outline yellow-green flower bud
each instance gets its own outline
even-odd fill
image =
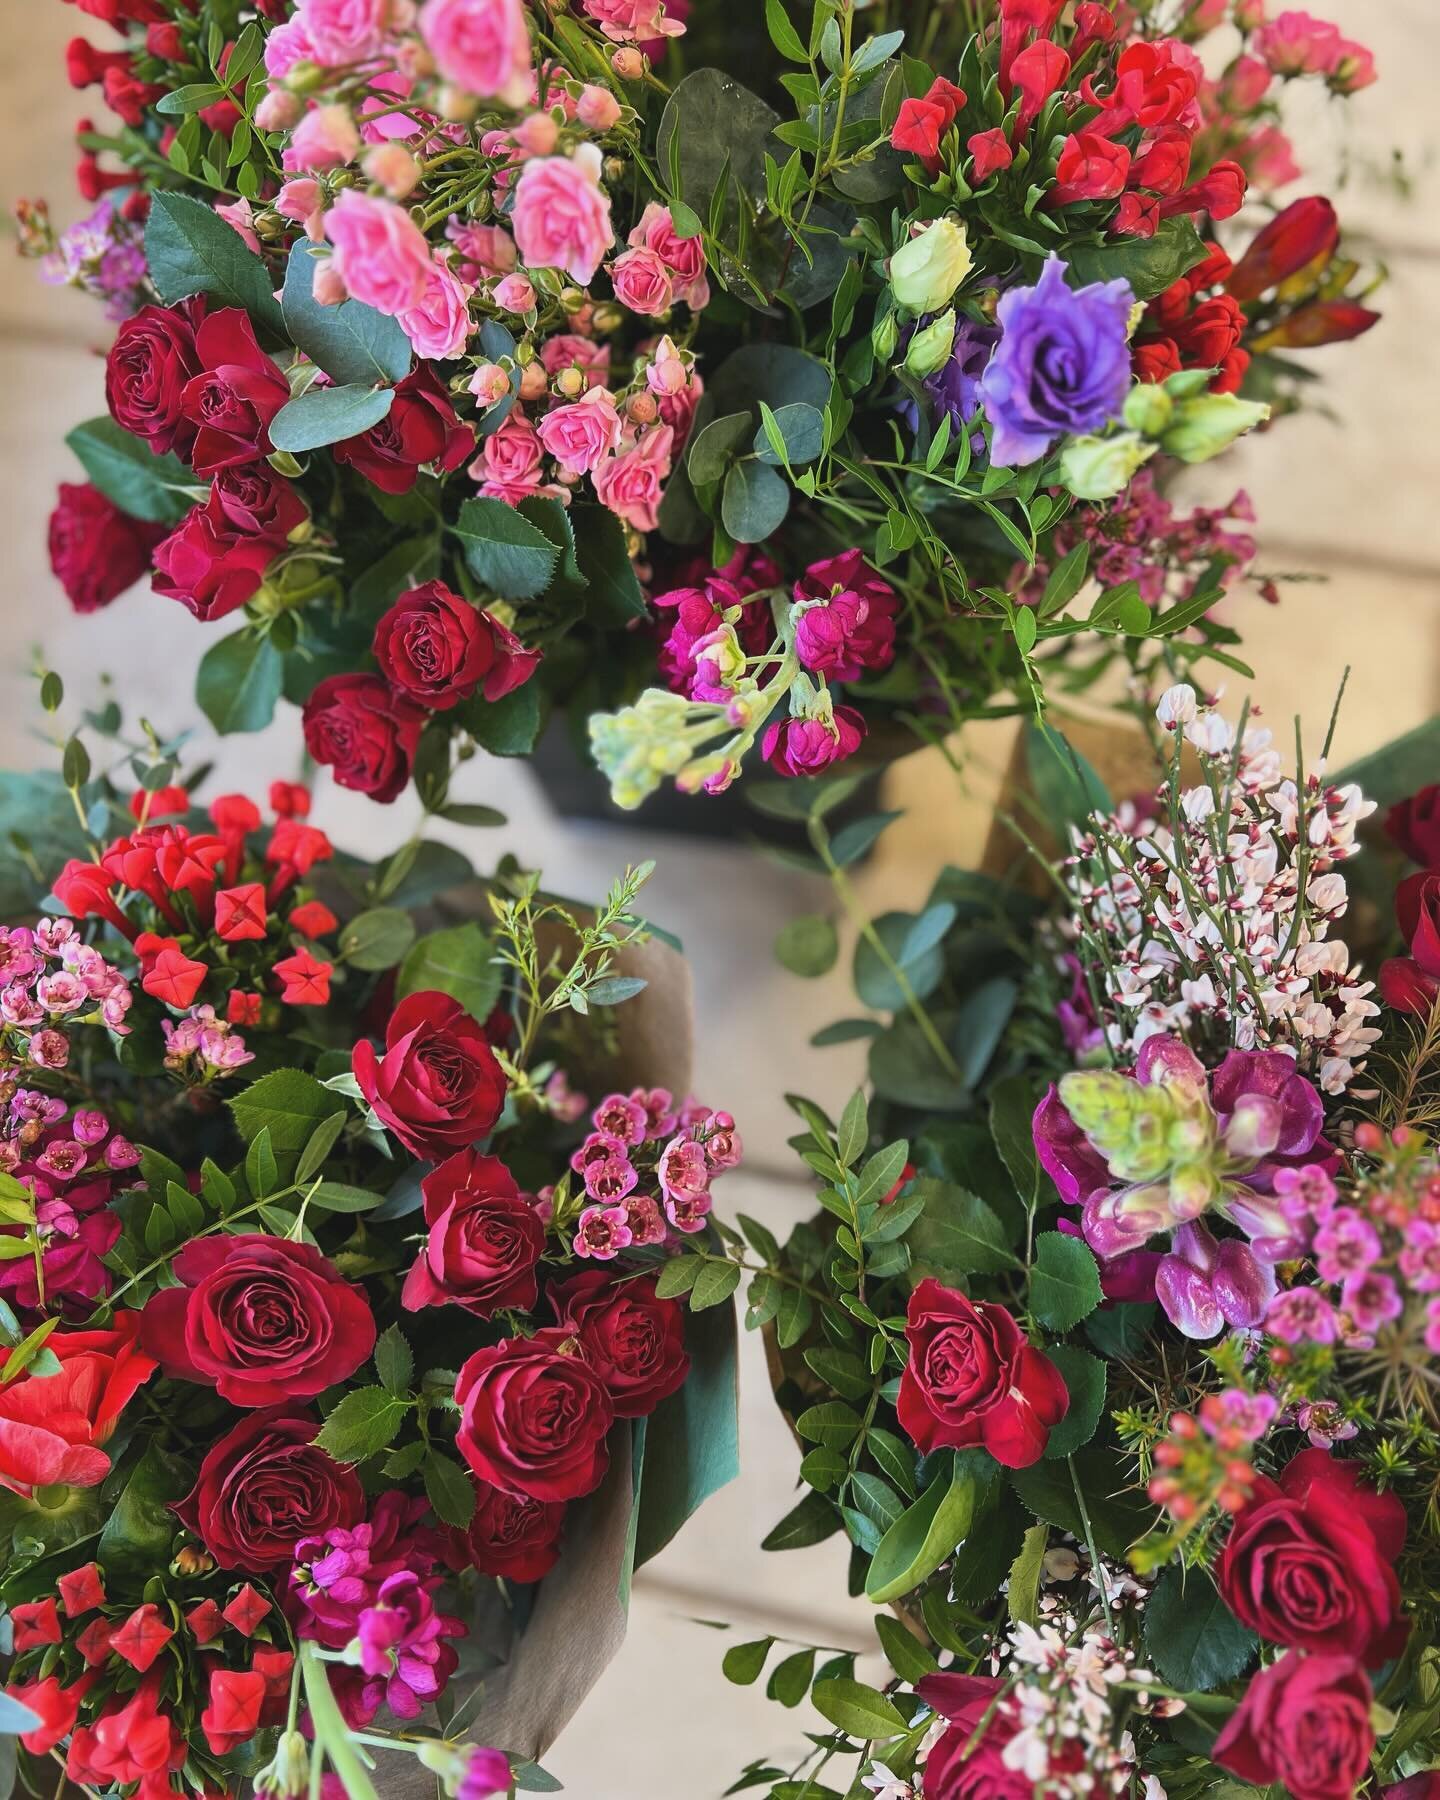
[[[890,287],[898,305],[913,313],[934,312],[946,306],[974,264],[964,224],[947,216],[937,221],[898,249],[890,262]]]
[[[948,361],[953,347],[955,324],[955,313],[952,307],[939,315],[928,325],[914,333],[909,344],[904,365],[908,374],[921,379],[934,373]]]
[[[1131,389],[1124,403],[1123,416],[1126,426],[1148,437],[1159,437],[1169,425],[1174,411],[1174,402],[1164,387],[1151,383],[1140,383]]]
[[[1244,401],[1234,394],[1207,394],[1177,405],[1172,424],[1161,439],[1163,450],[1188,463],[1198,463],[1211,459],[1229,447],[1236,439],[1268,418],[1271,410],[1268,404]]]
[[[1072,439],[1062,451],[1060,466],[1061,481],[1077,499],[1094,502],[1112,499],[1126,488],[1136,471],[1159,447],[1153,443],[1148,443],[1133,431],[1106,437],[1090,435]]]

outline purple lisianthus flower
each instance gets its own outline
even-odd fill
[[[1041,459],[1059,437],[1095,431],[1119,416],[1130,384],[1131,368],[1127,329],[1135,295],[1124,279],[1073,289],[1067,283],[1061,260],[1051,257],[1034,287],[1014,289],[1001,298],[996,315],[1003,335],[977,386],[992,432],[991,460],[998,465],[1020,467]]]

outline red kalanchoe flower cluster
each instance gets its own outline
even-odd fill
[[[1252,359],[1241,343],[1247,320],[1238,300],[1225,290],[1233,269],[1228,255],[1213,242],[1204,261],[1188,272],[1148,304],[1134,343],[1134,369],[1141,380],[1157,383],[1184,369],[1216,369],[1210,387],[1213,392],[1237,392]]]

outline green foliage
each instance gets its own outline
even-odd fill
[[[283,406],[269,424],[269,437],[275,449],[298,455],[363,434],[388,416],[395,396],[391,388],[356,385],[334,385],[310,388]]]
[[[977,1479],[973,1453],[959,1453],[952,1460],[942,1456],[930,1485],[888,1530],[875,1553],[866,1578],[866,1597],[878,1606],[906,1595],[930,1576],[967,1535],[975,1507]]]
[[[464,501],[455,530],[469,571],[481,586],[500,598],[512,600],[532,599],[546,590],[559,562],[559,551],[546,534],[514,508],[497,499],[478,497]]]
[[[64,440],[80,461],[91,483],[121,510],[131,516],[155,523],[173,524],[183,517],[192,502],[188,491],[196,489],[196,477],[174,455],[154,453],[146,443],[127,432],[106,416],[76,426]]]
[[[495,942],[472,920],[432,932],[417,939],[401,960],[396,985],[397,999],[422,991],[438,991],[457,999],[477,1021],[484,1021],[499,998],[503,984],[503,969],[495,959]]]
[[[415,940],[415,927],[408,913],[396,907],[381,907],[367,910],[355,916],[342,929],[339,940],[340,955],[351,967],[368,972],[388,969],[400,962]]]
[[[264,261],[248,249],[236,230],[201,200],[182,194],[160,191],[154,192],[145,232],[145,252],[149,276],[163,304],[170,305],[201,292],[223,305],[243,308],[261,331],[278,338],[284,325]]]
[[[397,320],[351,298],[336,305],[322,305],[313,298],[314,273],[319,265],[308,242],[302,240],[291,249],[280,299],[285,326],[291,341],[339,385],[368,387],[397,382],[407,374],[413,358],[410,343]]]
[[[393,1442],[413,1405],[409,1398],[388,1392],[384,1387],[373,1386],[349,1390],[328,1415],[315,1440],[318,1446],[340,1462],[354,1463],[378,1453]]]
[[[838,1677],[816,1682],[811,1691],[814,1705],[823,1716],[842,1730],[861,1740],[884,1739],[904,1731],[907,1721],[884,1695],[872,1687],[849,1678]]]
[[[1050,1330],[1064,1331],[1079,1323],[1098,1307],[1102,1298],[1098,1267],[1093,1253],[1081,1239],[1049,1231],[1036,1238],[1034,1263],[1030,1285],[1030,1304],[1035,1317]]]
[[[1163,1570],[1146,1606],[1144,1642],[1147,1660],[1165,1682],[1183,1692],[1210,1692],[1237,1678],[1253,1660],[1259,1641],[1227,1608],[1206,1571],[1173,1565]]]

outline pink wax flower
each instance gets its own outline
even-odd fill
[[[405,209],[393,202],[348,189],[343,189],[325,219],[327,235],[334,249],[333,265],[351,295],[382,312],[396,316],[423,303],[433,266],[428,243]]]
[[[655,1199],[648,1195],[630,1194],[624,1203],[632,1246],[650,1246],[665,1242],[666,1222]]]
[[[1285,11],[1256,32],[1251,48],[1275,74],[1290,77],[1309,74],[1329,74],[1335,67],[1343,40],[1337,26],[1314,18],[1305,11]]]
[[[1326,1219],[1334,1209],[1337,1197],[1335,1185],[1328,1171],[1320,1164],[1306,1164],[1298,1167],[1282,1167],[1275,1172],[1272,1183],[1273,1191],[1286,1217],[1293,1225],[1302,1226],[1310,1221]]]
[[[1294,1409],[1294,1421],[1296,1428],[1306,1433],[1311,1445],[1317,1448],[1329,1448],[1335,1443],[1355,1437],[1359,1427],[1344,1417],[1336,1403],[1332,1401],[1320,1400],[1299,1402]]]
[[[606,387],[591,387],[575,403],[553,407],[539,423],[538,434],[545,449],[564,469],[576,474],[589,474],[604,457],[615,452],[620,442],[622,423],[613,397]]]
[[[483,440],[480,457],[471,466],[471,473],[481,481],[481,491],[485,496],[501,499],[512,505],[542,489],[543,448],[534,428],[517,410],[513,410],[498,429]]]
[[[1400,1256],[1401,1271],[1412,1288],[1419,1293],[1440,1292],[1440,1225],[1416,1218],[1407,1223],[1405,1229],[1405,1244]]]
[[[696,311],[708,304],[709,296],[703,238],[699,235],[683,239],[676,233],[670,208],[653,201],[647,204],[640,219],[631,231],[627,241],[633,248],[645,248],[655,253],[672,276],[675,296]]]
[[[1315,1234],[1313,1251],[1317,1269],[1323,1281],[1337,1284],[1367,1273],[1380,1257],[1382,1248],[1379,1236],[1371,1224],[1353,1208],[1339,1207],[1334,1209]]]
[[[592,476],[597,498],[625,523],[640,531],[649,532],[656,528],[663,485],[670,473],[674,431],[669,425],[657,425],[643,434],[630,449],[606,459],[594,471]]]
[[[1300,1286],[1278,1294],[1267,1309],[1264,1324],[1267,1333],[1288,1344],[1305,1343],[1334,1343],[1339,1325],[1334,1310],[1327,1298],[1315,1287]]]
[[[283,152],[282,165],[289,172],[332,169],[347,165],[355,159],[360,150],[360,135],[350,111],[346,106],[335,104],[316,107],[307,112],[295,128]]]
[[[375,56],[386,48],[393,27],[402,8],[398,0],[298,0],[297,17],[309,40],[308,58],[324,66],[338,66]]]
[[[1386,1274],[1373,1270],[1351,1276],[1342,1287],[1342,1306],[1360,1332],[1371,1335],[1385,1324],[1399,1317],[1403,1310],[1403,1301],[1394,1280]]]
[[[657,316],[669,310],[674,298],[670,273],[657,253],[645,246],[626,250],[608,266],[617,300],[630,311],[642,316]]]
[[[469,311],[472,289],[447,266],[437,261],[432,264],[421,303],[396,315],[418,358],[431,360],[450,360],[462,355],[473,327]]]
[[[1200,1406],[1200,1422],[1210,1436],[1218,1438],[1222,1433],[1236,1433],[1246,1442],[1256,1442],[1267,1432],[1278,1410],[1278,1401],[1270,1394],[1252,1394],[1241,1388],[1230,1388],[1217,1395],[1207,1396]]]
[[[838,761],[845,760],[857,750],[867,731],[863,717],[854,707],[834,706],[832,719],[792,718],[768,725],[762,740],[762,754],[770,767],[783,776],[792,777],[817,774]]]
[[[662,1194],[666,1201],[690,1202],[709,1192],[711,1173],[702,1145],[685,1136],[677,1136],[671,1140],[662,1153],[656,1171]]]
[[[633,1242],[628,1209],[623,1205],[608,1207],[596,1205],[585,1208],[580,1215],[579,1226],[573,1241],[573,1249],[577,1256],[599,1260],[611,1260],[623,1249],[630,1247]]]
[[[632,1146],[644,1142],[648,1134],[647,1115],[644,1107],[635,1097],[614,1093],[603,1098],[593,1111],[592,1118],[597,1131],[623,1144]]]
[[[519,253],[527,266],[561,268],[582,286],[592,279],[606,251],[615,242],[608,197],[601,187],[602,157],[598,146],[588,143],[578,145],[572,156],[537,157],[526,163],[516,184],[512,224]]]
[[[508,106],[522,105],[528,97],[531,84],[531,49],[524,8],[519,0],[428,0],[420,15],[420,31],[442,77],[467,93],[483,98],[499,97]]]
[[[1427,1323],[1424,1341],[1427,1350],[1435,1355],[1440,1356],[1440,1299],[1430,1301],[1426,1315]]]

